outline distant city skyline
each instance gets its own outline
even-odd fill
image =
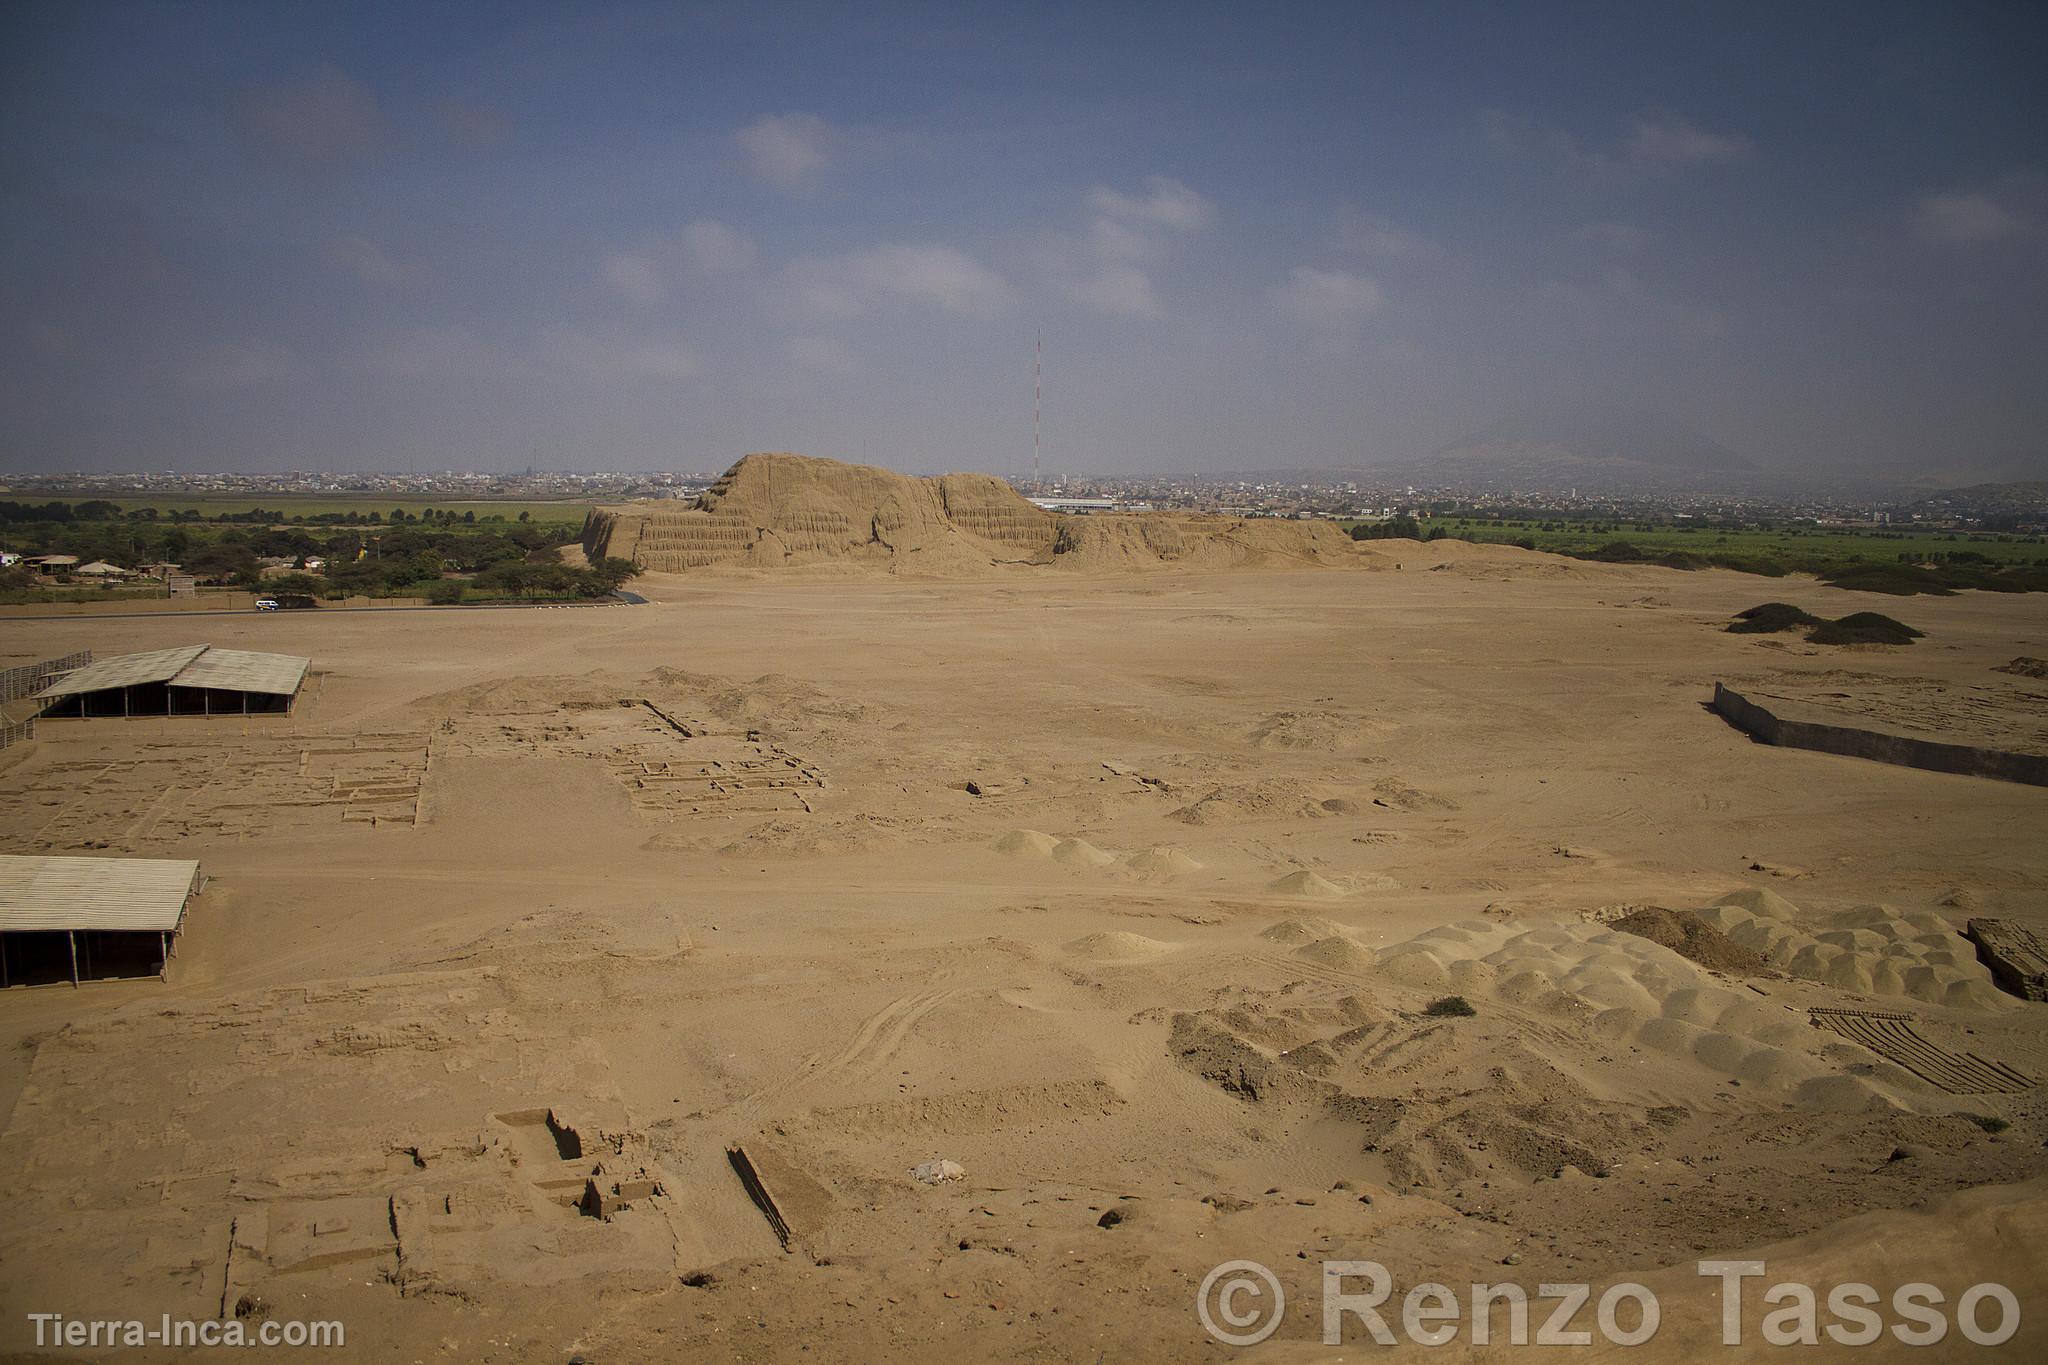
[[[1402,465],[1488,432],[1512,450],[1515,413],[1632,410],[1778,477],[2043,478],[2048,466],[2048,94],[2048,15],[2035,5],[1050,5],[1003,13],[932,6],[21,4],[0,14],[0,470],[718,470],[749,450],[789,450],[925,473],[962,468],[1028,476],[1033,455],[1033,338],[1044,334],[1044,469],[1101,475]]]

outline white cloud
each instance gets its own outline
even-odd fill
[[[1147,272],[1136,265],[1105,262],[1083,276],[1068,281],[1068,292],[1073,298],[1107,314],[1140,317],[1159,316],[1165,311]]]
[[[1590,158],[1575,138],[1562,130],[1541,124],[1527,116],[1498,109],[1483,109],[1476,119],[1480,133],[1496,151],[1514,157],[1540,156],[1581,164]]]
[[[822,118],[804,112],[764,116],[736,133],[735,138],[754,176],[788,191],[806,186],[844,149],[846,137]]]
[[[527,386],[564,378],[581,384],[688,379],[701,369],[696,355],[684,341],[671,336],[644,336],[621,332],[595,334],[563,324],[541,327],[526,344],[501,344],[484,340],[461,328],[413,328],[382,335],[356,354],[355,367],[395,378],[443,384],[501,383]]]
[[[602,262],[601,273],[605,282],[613,291],[634,304],[645,307],[660,302],[667,294],[667,283],[662,267],[650,252],[630,251],[612,254]]]
[[[445,383],[493,378],[526,377],[532,368],[524,359],[507,350],[482,341],[464,329],[456,327],[416,327],[381,334],[356,352],[352,362],[357,369],[398,379]]]
[[[1432,258],[1442,254],[1441,248],[1429,238],[1400,226],[1386,216],[1347,206],[1338,213],[1337,236],[1339,245],[1349,251],[1386,258],[1414,260]]]
[[[1534,297],[1561,320],[1586,328],[1614,329],[1618,327],[1647,334],[1695,340],[1724,338],[1732,331],[1731,317],[1718,306],[1692,303],[1668,296],[1628,266],[1610,265],[1590,285],[1553,279],[1536,286]]]
[[[1654,166],[1675,167],[1739,161],[1748,157],[1754,150],[1749,138],[1739,135],[1714,133],[1701,129],[1684,118],[1671,114],[1639,116],[1633,123],[1633,131],[1625,145],[1625,155],[1636,163]]]
[[[333,239],[324,246],[322,255],[330,265],[354,274],[365,285],[377,288],[395,288],[418,280],[425,273],[421,263],[396,259],[376,244],[361,235],[346,235]]]
[[[1141,259],[1152,254],[1157,244],[1157,236],[1141,228],[1108,217],[1098,217],[1089,224],[1086,235],[1086,249],[1097,259],[1111,261],[1128,261]]]
[[[1673,172],[1701,165],[1732,163],[1747,160],[1754,152],[1754,144],[1745,135],[1704,130],[1681,116],[1667,112],[1642,113],[1630,120],[1626,137],[1612,147],[1589,146],[1568,131],[1540,123],[1524,115],[1491,109],[1480,112],[1479,131],[1496,149],[1511,156],[1560,162],[1588,174],[1628,177]]]
[[[845,317],[889,301],[919,303],[962,315],[995,312],[1007,302],[1011,291],[1006,281],[967,252],[949,246],[894,244],[832,257],[807,258],[792,262],[785,272],[785,284],[811,311]]]
[[[234,117],[244,137],[264,152],[305,170],[332,170],[365,163],[397,141],[396,133],[371,90],[334,68],[328,66],[301,81],[254,87],[245,92],[235,106]]]
[[[1103,218],[1119,222],[1158,226],[1181,231],[1193,231],[1207,226],[1214,216],[1213,202],[1174,178],[1156,175],[1146,178],[1143,195],[1127,195],[1107,187],[1097,186],[1088,197],[1091,209]]]
[[[1093,216],[1082,235],[1058,239],[1040,254],[1043,267],[1059,289],[1080,303],[1109,315],[1153,317],[1165,311],[1147,267],[1164,252],[1169,236],[1197,232],[1214,220],[1214,202],[1177,180],[1161,176],[1147,177],[1141,194],[1132,195],[1099,185],[1089,193],[1086,203]]]
[[[688,379],[697,373],[700,366],[693,351],[680,340],[669,338],[644,338],[615,335],[600,337],[558,323],[542,329],[536,341],[535,353],[544,366],[583,379],[640,381]]]
[[[682,245],[695,267],[707,273],[725,273],[743,270],[752,265],[758,250],[753,239],[739,229],[715,220],[701,218],[685,226],[682,235]]]
[[[286,377],[295,369],[294,357],[287,348],[274,342],[260,341],[247,344],[225,344],[204,348],[189,358],[179,378],[190,387],[217,392],[230,392],[262,386]]]
[[[795,338],[788,343],[790,357],[804,367],[831,374],[851,373],[857,366],[849,346],[835,339],[805,336]]]
[[[1645,249],[1653,240],[1653,234],[1633,224],[1619,221],[1602,221],[1585,224],[1573,234],[1575,238],[1619,251],[1632,253]]]
[[[2034,229],[2036,220],[2025,202],[2030,178],[2014,177],[1996,190],[1937,193],[1922,197],[1915,211],[1914,225],[1918,235],[1929,242],[1950,246],[1971,246],[2023,237]]]
[[[1292,270],[1286,283],[1275,287],[1271,294],[1277,307],[1299,320],[1315,326],[1346,328],[1353,326],[1380,309],[1384,303],[1383,291],[1373,279],[1352,272],[1322,270],[1307,266],[1297,266]]]
[[[672,241],[655,242],[607,256],[600,264],[600,275],[611,290],[637,306],[650,307],[666,298],[678,277],[688,271],[709,274],[737,273],[750,267],[757,253],[755,242],[745,233],[724,223],[707,219],[693,221]]]
[[[508,113],[496,107],[457,101],[446,101],[435,107],[434,116],[444,135],[452,144],[466,150],[481,151],[500,145],[510,138],[515,128],[514,120]]]

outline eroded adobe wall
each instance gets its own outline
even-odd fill
[[[1714,709],[1738,728],[1767,744],[1808,749],[1935,771],[2036,785],[2048,785],[2048,757],[2014,752],[1916,739],[1858,728],[1783,718],[1717,681],[1713,701]]]

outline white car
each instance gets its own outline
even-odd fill
[[[259,611],[276,611],[280,609],[279,601],[272,597],[261,597],[255,600],[255,609]]]

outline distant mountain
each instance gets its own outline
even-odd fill
[[[2039,516],[2048,513],[2048,481],[2027,480],[1975,484],[1919,496],[1894,510],[1931,515],[1959,514],[1982,516]]]
[[[1527,487],[1577,484],[1695,486],[1748,480],[1758,469],[1749,459],[1671,417],[1656,413],[1575,409],[1513,416],[1438,449],[1417,465],[1438,480],[1504,481]]]
[[[1973,456],[1943,452],[1938,463],[1925,459],[1901,462],[1874,470],[1902,488],[1918,490],[1926,494],[2006,485],[2021,487],[2043,483],[2045,461],[2043,455],[2019,456]]]

